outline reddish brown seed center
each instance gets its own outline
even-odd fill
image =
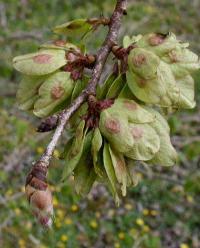
[[[54,86],[51,91],[51,98],[55,100],[61,98],[64,93],[65,92],[63,87],[59,86]]]
[[[152,35],[149,39],[149,44],[153,46],[155,46],[159,45],[163,43],[165,39],[165,36],[163,35],[157,34]]]
[[[107,119],[105,125],[105,126],[110,132],[115,133],[119,133],[120,131],[120,125],[119,121],[118,121],[115,119]]]
[[[135,127],[131,129],[131,131],[133,138],[137,140],[138,139],[142,138],[143,134],[143,130],[141,128]]]
[[[137,104],[133,102],[131,102],[127,100],[125,100],[124,103],[125,108],[127,108],[129,110],[136,110],[137,108]]]
[[[137,55],[132,59],[133,63],[136,67],[139,67],[146,63],[146,58],[144,54],[139,54]]]
[[[52,59],[52,55],[46,54],[39,54],[41,55],[37,55],[33,57],[33,61],[36,63],[41,64],[46,64],[50,63],[51,59]]]
[[[140,78],[137,82],[137,83],[140,88],[144,88],[146,86],[147,82],[147,80]]]

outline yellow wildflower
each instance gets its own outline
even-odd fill
[[[72,222],[71,218],[65,218],[64,224],[65,223],[67,225],[71,225],[72,223]]]
[[[143,215],[147,216],[148,215],[150,214],[150,211],[147,209],[143,209]]]
[[[59,241],[57,244],[57,247],[60,248],[66,248],[66,245]]]
[[[61,221],[60,220],[56,220],[55,222],[55,226],[58,228],[62,227],[61,226]]]
[[[26,224],[26,228],[29,229],[33,228],[32,227],[32,224],[29,220]]]
[[[185,243],[182,243],[180,246],[180,248],[189,248],[189,245]]]
[[[101,216],[101,213],[97,211],[95,214],[96,218],[98,218],[98,220]]]
[[[183,193],[184,191],[184,187],[180,185],[177,185],[175,186],[170,190],[175,193],[178,192]]]
[[[44,150],[44,148],[40,146],[38,148],[37,146],[36,152],[39,154],[43,154]]]
[[[53,197],[53,204],[55,207],[58,206],[58,199],[55,197]]]
[[[19,216],[21,214],[21,210],[18,208],[17,207],[14,211],[17,216]]]
[[[42,244],[41,243],[40,248],[48,248],[46,245]]]
[[[136,224],[140,226],[143,226],[144,224],[144,223],[143,219],[139,218],[136,219]]]
[[[122,232],[118,233],[118,235],[119,239],[123,240],[125,237],[125,236],[124,232]]]
[[[189,203],[194,203],[194,198],[192,196],[188,195],[187,194],[186,198]]]
[[[64,234],[61,236],[62,243],[63,242],[69,241],[68,240],[68,236]]]
[[[138,230],[134,228],[131,228],[129,232],[130,235],[134,237],[138,234]]]
[[[116,242],[114,245],[114,248],[120,248],[120,243]]]
[[[20,248],[25,248],[26,246],[25,240],[21,239],[19,239],[18,244]]]
[[[78,206],[74,204],[71,206],[71,211],[73,212],[77,212],[78,210]]]
[[[108,216],[108,217],[112,218],[113,217],[115,213],[114,209],[109,209],[107,214]]]
[[[94,220],[93,220],[91,221],[90,222],[90,226],[95,229],[98,227],[98,223]]]
[[[156,210],[151,210],[150,213],[152,216],[157,216],[158,215],[158,211]]]
[[[150,231],[150,227],[148,225],[144,225],[143,228],[144,233],[145,232],[149,232]]]
[[[130,204],[129,203],[125,204],[125,206],[124,206],[126,210],[130,210],[134,207]]]
[[[60,192],[61,191],[61,187],[60,186],[56,186],[55,189],[56,192]]]
[[[57,216],[61,219],[63,219],[63,218],[65,214],[63,210],[58,209],[56,212]]]

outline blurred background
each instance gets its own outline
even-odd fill
[[[126,248],[200,248],[200,120],[200,72],[195,74],[197,107],[193,110],[177,112],[169,118],[173,144],[179,152],[179,163],[172,168],[162,168],[158,166],[147,169],[143,167],[138,167],[137,171],[140,181],[138,186],[129,190],[128,196],[122,200],[120,207],[116,208],[109,192],[102,186],[96,186],[86,199],[81,199],[74,192],[72,179],[63,186],[58,183],[62,169],[62,164],[58,159],[64,142],[65,136],[55,152],[50,171],[49,180],[54,193],[55,221],[52,230],[48,231],[39,227],[31,214],[26,200],[24,196],[24,186],[25,176],[32,164],[42,153],[52,134],[40,134],[35,131],[40,121],[28,113],[18,110],[15,98],[16,91],[20,78],[19,74],[13,70],[11,62],[14,56],[35,51],[38,45],[49,40],[57,39],[58,37],[51,33],[51,27],[73,19],[73,18],[107,16],[111,14],[115,4],[115,0],[96,0],[90,1],[75,0],[71,1],[55,0],[0,0],[0,7],[0,247],[30,248],[34,247],[45,248],[63,247]],[[200,51],[200,18],[199,14],[200,6],[200,0],[129,0],[128,14],[124,19],[123,25],[120,31],[120,42],[125,32],[130,35],[149,32],[175,32],[181,40],[190,42],[190,48],[199,55]],[[89,39],[85,41],[89,50],[94,52],[101,45],[108,28],[102,28]]]

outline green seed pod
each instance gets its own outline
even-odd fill
[[[92,24],[89,23],[87,19],[78,19],[71,21],[57,26],[53,28],[53,32],[57,34],[64,34],[70,36],[81,36],[85,34],[91,30],[92,30],[93,27]]]
[[[126,196],[126,189],[128,182],[128,176],[129,176],[126,168],[126,164],[123,155],[120,153],[119,153],[109,146],[109,149],[112,162],[115,173],[118,183],[119,183],[123,186],[121,186],[122,194],[124,196]]]
[[[127,83],[132,93],[140,100],[146,103],[160,104],[160,98],[167,94],[167,90],[165,86],[165,82],[163,82],[163,77],[160,77],[159,74],[159,69],[158,71],[158,77],[151,79],[144,79],[135,74],[130,71],[127,71],[126,75],[127,79]]]
[[[85,156],[81,158],[77,166],[74,171],[74,183],[76,192],[82,196],[86,196],[90,191],[94,182],[95,182],[96,176],[93,165],[88,157],[89,156]]]
[[[108,91],[112,84],[115,80],[116,79],[116,75],[113,73],[108,76],[103,84],[104,85],[99,85],[98,83],[97,88],[97,90],[96,94],[98,99],[100,100],[105,98]]]
[[[13,65],[15,69],[26,75],[37,76],[46,75],[51,73],[55,71],[63,66],[67,63],[67,61],[65,57],[65,52],[64,50],[52,49],[47,49],[45,50],[41,50],[38,52],[15,57],[13,60]]]
[[[180,94],[178,103],[178,107],[187,109],[194,108],[196,104],[196,103],[194,99],[194,82],[193,78],[189,75],[188,75],[183,78],[176,80],[177,86],[178,86],[180,90]]]
[[[124,76],[121,73],[114,81],[108,90],[107,95],[106,93],[106,98],[115,98],[117,97],[124,86],[126,81],[125,80]]]
[[[135,160],[129,159],[127,157],[126,161],[126,165],[129,177],[128,178],[128,186],[133,186],[133,187],[137,186],[138,182],[139,182],[139,178],[137,172],[135,170],[135,164],[136,166]]]
[[[147,108],[148,110],[156,115],[156,121],[149,124],[152,126],[159,136],[160,142],[160,148],[158,152],[155,155],[152,160],[148,161],[148,163],[158,165],[158,164],[164,166],[170,166],[174,165],[177,161],[177,155],[176,151],[172,145],[171,143],[169,134],[170,130],[168,124],[162,115],[156,111],[150,108]]]
[[[93,131],[91,131],[86,134],[83,147],[82,154],[82,155],[77,165],[74,170],[74,181],[75,189],[77,193],[83,196],[87,195],[91,189],[93,184],[94,183],[97,176],[94,169],[90,152],[92,139],[93,135]]]
[[[47,43],[40,45],[40,49],[42,50],[51,49],[58,49],[68,51],[72,51],[70,50],[80,52],[80,49],[75,45],[71,43],[63,41],[58,41],[60,40],[56,41],[52,43]]]
[[[118,98],[125,98],[131,100],[132,99],[137,100],[135,96],[133,95],[129,88],[127,84],[126,83],[120,92],[118,96]]]
[[[181,46],[177,46],[176,49],[171,50],[170,52],[163,57],[162,56],[162,60],[169,64],[171,69],[173,73],[176,78],[181,78],[188,75],[193,72],[199,69],[200,69],[200,63],[197,55],[189,50],[190,49],[182,48]]]
[[[129,122],[138,123],[148,123],[154,121],[154,116],[146,110],[133,100],[124,99],[122,98],[117,98],[114,103],[107,111],[118,114],[120,112],[127,117]]]
[[[127,34],[125,37],[124,35],[123,42],[123,47],[126,48],[132,44],[135,43],[136,43],[144,36],[140,35],[129,37]]]
[[[111,191],[115,200],[116,204],[119,205],[119,199],[117,191],[117,179],[115,175],[115,173],[112,162],[109,150],[109,147],[107,143],[104,143],[103,154],[103,159],[104,165],[107,175],[109,182],[109,186],[110,184]]]
[[[144,102],[149,103],[156,104],[160,106],[166,107],[176,105],[178,101],[179,93],[180,95],[180,90],[177,85],[174,77],[171,71],[169,66],[165,63],[161,61],[157,69],[157,76],[155,79],[149,80],[145,80],[131,72],[127,72],[127,82],[129,87],[132,92],[136,97]]]
[[[170,69],[169,65],[163,62],[161,62],[159,66],[160,74],[160,75],[165,83],[165,86],[167,90],[167,94],[162,97],[161,97],[159,105],[165,107],[171,106],[175,106],[177,105],[180,93],[180,90],[177,85],[175,79],[171,70]]]
[[[76,132],[71,146],[66,156],[66,164],[63,171],[62,180],[63,181],[70,175],[77,165],[83,153],[83,149],[84,145],[85,137],[87,130],[84,130],[85,126],[85,122],[83,119],[79,124],[76,130]]]
[[[52,113],[52,112],[56,106],[57,106],[66,100],[71,94],[74,86],[74,82],[70,77],[70,73],[66,72],[58,72],[56,73],[55,73],[49,77],[47,79],[41,86],[39,89],[39,98],[36,102],[34,106],[34,114],[39,117],[45,117]]]
[[[99,124],[99,128],[101,132],[103,135],[116,150],[117,151],[122,153],[126,152],[132,148],[134,142],[129,130],[128,121],[126,117],[123,113],[124,112],[117,113],[110,111],[111,107],[101,112]]]
[[[132,122],[129,126],[131,134],[134,139],[134,145],[131,150],[130,150],[126,153],[125,154],[126,157],[136,160],[140,160],[145,161],[152,159],[157,152],[159,151],[160,147],[160,141],[159,137],[156,132],[150,125],[151,124],[132,124]]]
[[[88,83],[89,78],[85,76],[80,80],[77,80],[72,93],[71,100],[72,101],[79,96],[81,92],[85,89]]]
[[[25,110],[32,110],[35,102],[38,98],[38,90],[41,85],[47,78],[46,76],[42,76],[38,77],[37,76],[33,77],[28,76],[24,76],[21,81],[19,85],[19,87],[17,91],[17,95],[16,95],[19,106],[20,109]]]
[[[158,56],[160,57],[164,55],[176,47],[179,41],[177,40],[175,35],[172,33],[164,34],[154,33],[150,33],[152,34],[147,34],[142,37],[142,38],[138,40],[137,45],[138,47],[145,48],[154,53]]]
[[[103,178],[105,175],[105,173],[103,169],[105,169],[100,165],[102,164],[99,164],[98,158],[99,152],[102,146],[103,141],[102,138],[99,128],[95,128],[94,133],[92,140],[92,142],[91,153],[93,157],[93,161],[94,169],[97,175],[101,178]]]
[[[129,70],[135,73],[141,77],[145,79],[151,79],[157,77],[157,69],[159,65],[160,61],[159,57],[157,56],[153,53],[145,49],[139,48],[136,48],[132,49],[128,57],[128,62]]]

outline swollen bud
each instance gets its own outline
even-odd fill
[[[52,195],[50,191],[46,182],[46,180],[47,168],[43,162],[37,162],[33,167],[30,173],[28,174],[26,182],[25,191],[26,195],[31,207],[33,213],[41,225],[47,228],[51,227],[52,225],[53,210]]]

